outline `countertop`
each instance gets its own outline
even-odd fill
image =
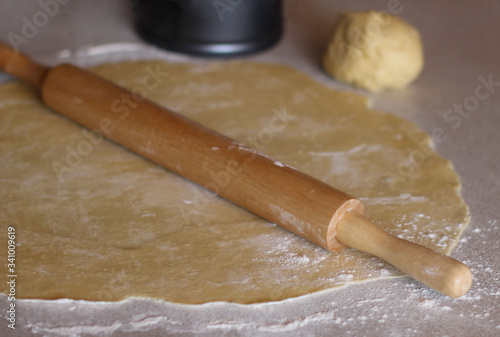
[[[285,0],[285,33],[279,44],[270,50],[241,59],[285,63],[306,72],[329,86],[340,90],[355,91],[371,97],[375,108],[390,112],[412,121],[430,134],[437,128],[443,129],[447,140],[436,144],[437,153],[451,160],[463,183],[462,194],[471,211],[471,223],[463,235],[453,257],[469,265],[474,273],[474,282],[469,293],[458,299],[446,298],[407,277],[362,283],[281,302],[253,305],[218,303],[196,306],[185,306],[144,299],[99,303],[63,300],[53,301],[18,300],[17,327],[15,331],[7,328],[6,311],[8,302],[5,296],[0,297],[1,316],[0,335],[5,336],[147,336],[173,335],[186,336],[271,336],[500,336],[500,330],[500,178],[500,41],[500,2],[496,0],[421,1],[401,0],[367,1]],[[385,9],[396,5],[398,15],[418,28],[424,42],[426,63],[422,76],[406,90],[370,94],[331,80],[320,70],[319,59],[339,12],[348,10]],[[198,60],[147,46],[134,32],[131,2],[114,0],[102,1],[89,0],[85,1],[58,1],[57,12],[18,48],[48,66],[65,61],[88,65],[123,59],[140,59],[145,55],[190,61]],[[7,42],[9,32],[20,34],[24,22],[43,10],[42,4],[50,1],[4,1],[0,1],[0,40]],[[444,116],[447,110],[469,101],[477,98],[477,110],[461,117],[459,125],[450,123]],[[477,97],[476,87],[485,80],[493,84],[487,97]],[[10,80],[6,75],[0,75],[0,82]]]

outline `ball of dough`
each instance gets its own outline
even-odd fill
[[[325,71],[337,79],[371,91],[379,91],[385,89],[402,89],[418,77],[423,67],[424,61],[422,44],[419,32],[412,26],[401,19],[388,13],[371,11],[344,13],[337,24],[323,58],[323,66]]]

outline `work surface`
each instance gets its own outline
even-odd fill
[[[460,299],[448,299],[406,277],[365,283],[276,303],[245,306],[220,303],[197,306],[183,306],[148,300],[131,300],[115,303],[94,303],[79,301],[18,301],[16,332],[7,329],[7,321],[0,322],[0,335],[41,335],[57,336],[78,335],[87,336],[114,335],[137,336],[166,334],[215,336],[226,335],[276,335],[410,336],[414,335],[485,336],[500,335],[500,293],[499,289],[500,217],[497,206],[500,201],[500,135],[497,131],[500,121],[500,46],[498,42],[500,3],[496,1],[415,2],[402,0],[397,7],[400,16],[416,26],[421,32],[425,47],[426,65],[422,76],[410,87],[404,90],[370,95],[375,108],[393,113],[414,122],[431,135],[438,127],[447,136],[445,141],[436,142],[437,152],[452,161],[463,182],[463,196],[470,208],[472,220],[453,256],[471,267],[475,277],[472,290]],[[200,61],[148,47],[133,32],[130,5],[120,1],[88,1],[62,4],[58,13],[19,49],[48,65],[71,62],[86,66],[118,60],[157,58],[195,62]],[[290,0],[285,2],[286,31],[281,42],[271,50],[246,59],[257,61],[285,63],[302,70],[335,89],[353,91],[351,87],[334,82],[320,71],[319,60],[338,12],[346,10],[391,9],[395,1],[349,2]],[[7,42],[8,32],[20,34],[23,22],[42,10],[38,2],[17,2],[3,7],[0,16],[0,39]],[[458,105],[470,106],[471,102],[477,102],[477,109],[469,114],[454,114],[453,122],[443,116]],[[485,81],[492,83],[487,96],[476,88]],[[7,308],[8,302],[3,295],[0,299],[0,308]]]

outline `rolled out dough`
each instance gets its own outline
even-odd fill
[[[281,300],[364,280],[402,275],[384,261],[352,249],[333,254],[236,206],[110,142],[101,140],[70,121],[45,108],[34,90],[16,81],[0,87],[0,205],[1,241],[6,242],[7,226],[16,227],[17,298],[55,299],[120,300],[130,297],[149,297],[174,302],[195,304],[217,301],[252,303]],[[468,221],[468,209],[459,196],[459,181],[449,162],[433,152],[430,138],[413,124],[392,115],[368,109],[367,99],[359,95],[332,90],[301,73],[283,65],[238,62],[187,65],[151,61],[145,62],[108,64],[95,68],[95,72],[214,129],[251,146],[277,159],[277,165],[288,164],[358,197],[364,202],[367,216],[391,233],[446,253],[451,253]],[[1,256],[6,256],[7,244],[0,246]],[[0,289],[5,294],[8,286],[2,281]],[[132,100],[120,106],[134,107]]]

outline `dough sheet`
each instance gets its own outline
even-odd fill
[[[111,142],[99,138],[43,106],[36,91],[23,83],[13,82],[0,87],[0,238],[5,243],[9,225],[16,228],[17,298],[51,299],[64,298],[98,301],[117,301],[132,297],[148,297],[177,303],[196,304],[218,301],[249,303],[277,301],[366,280],[400,276],[400,272],[382,260],[352,249],[332,253],[288,232]],[[335,91],[290,67],[274,64],[235,62],[191,64],[143,61],[106,64],[93,69],[96,73],[220,132],[359,198],[364,203],[367,217],[391,233],[447,254],[452,251],[469,220],[468,209],[461,198],[459,180],[449,161],[435,154],[430,137],[412,123],[390,114],[370,109],[368,99],[357,94]],[[0,256],[7,256],[6,244],[0,246]],[[7,293],[7,284],[2,282],[0,292]]]

